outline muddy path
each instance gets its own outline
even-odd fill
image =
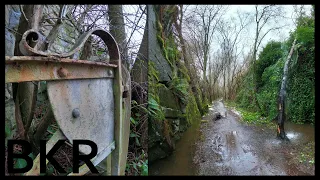
[[[248,125],[242,122],[234,110],[227,110],[222,102],[216,101],[210,109],[208,115],[202,120],[207,120],[207,123],[202,123],[200,129],[200,137],[196,143],[195,154],[193,158],[197,170],[196,175],[314,175],[314,166],[301,164],[298,159],[301,148],[312,140],[305,138],[299,138],[299,134],[287,131],[290,142],[282,141],[276,138],[276,131],[263,126],[258,126]],[[212,120],[214,112],[219,111],[223,117],[218,120]]]

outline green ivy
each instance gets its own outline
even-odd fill
[[[288,118],[292,121],[296,123],[314,123],[315,119],[315,62],[314,55],[315,57],[314,32],[314,18],[305,16],[298,19],[298,27],[295,32],[297,39],[297,48],[294,50],[296,51],[294,59],[295,59],[289,71],[287,92],[288,106]]]
[[[260,53],[259,58],[256,62],[256,66],[255,73],[256,80],[258,87],[259,88],[263,86],[265,82],[266,81],[261,80],[262,77],[261,77],[266,68],[274,64],[282,57],[283,57],[283,51],[281,47],[281,42],[271,41],[264,47],[264,48],[262,52]]]
[[[283,68],[294,39],[296,38],[297,41],[295,49],[289,65],[288,77],[286,89],[286,108],[287,120],[297,123],[314,123],[315,119],[315,66],[314,25],[314,17],[304,16],[298,19],[298,25],[295,31],[291,32],[290,36],[287,41],[282,43],[272,41],[267,44],[262,51],[256,64],[255,72],[252,72],[252,66],[250,67],[248,72],[242,76],[244,79],[240,90],[237,94],[236,102],[240,105],[238,106],[251,112],[255,112],[259,113],[269,121],[276,118],[278,113],[277,106],[277,102],[283,74]],[[254,88],[254,82],[258,81],[258,91],[256,95],[261,111],[254,107],[255,103],[253,102]],[[256,115],[249,114],[245,114],[245,119],[248,121],[253,121],[257,118]]]

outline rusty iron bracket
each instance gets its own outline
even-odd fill
[[[64,79],[77,79],[100,78],[114,78],[114,71],[117,67],[117,65],[100,62],[96,62],[81,60],[70,59],[62,58],[57,61],[50,57],[34,56],[5,56],[6,63],[5,68],[5,83],[35,81],[63,80]]]

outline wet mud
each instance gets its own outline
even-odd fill
[[[187,130],[180,140],[176,143],[176,149],[172,155],[164,159],[157,161],[149,166],[149,175],[315,175],[314,165],[307,162],[301,162],[301,154],[305,147],[310,147],[309,150],[314,156],[314,127],[310,125],[299,125],[288,122],[285,123],[285,129],[289,141],[284,141],[277,138],[275,129],[271,129],[266,126],[249,125],[241,121],[241,118],[236,111],[226,109],[222,101],[216,101],[210,109],[208,114],[202,119],[202,123],[197,123]],[[213,116],[217,111],[223,116],[216,121]]]

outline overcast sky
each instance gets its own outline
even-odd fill
[[[260,46],[260,50],[271,40],[279,41],[283,41],[287,39],[289,37],[289,33],[295,29],[295,26],[292,18],[294,17],[293,14],[294,10],[293,5],[282,5],[283,9],[285,13],[284,15],[286,18],[281,19],[279,22],[280,25],[286,25],[286,27],[282,28],[280,32],[276,31],[272,31],[267,34],[262,42]],[[228,10],[225,15],[225,17],[236,15],[237,10],[245,11],[246,12],[250,12],[254,13],[255,11],[255,5],[230,5],[230,6]],[[247,28],[251,31],[247,34],[252,35],[247,38],[249,41],[253,42],[253,38],[252,34],[255,32],[254,24],[253,23]],[[307,14],[310,15],[311,11],[311,5],[305,5],[306,11],[307,9]],[[265,29],[270,29],[266,25]]]
[[[294,9],[293,5],[281,5],[283,11],[282,18],[278,18],[278,23],[273,22],[274,19],[266,24],[265,25],[262,30],[259,37],[261,37],[266,31],[272,27],[286,26],[277,31],[270,31],[263,39],[260,45],[258,50],[258,54],[269,41],[273,40],[282,42],[286,40],[289,36],[290,31],[294,31],[295,27],[294,22],[295,18],[294,14]],[[223,20],[230,20],[231,17],[237,17],[237,11],[249,13],[252,17],[251,22],[241,33],[238,39],[239,40],[238,49],[239,50],[244,47],[243,51],[246,56],[249,51],[253,47],[255,35],[255,22],[253,16],[255,13],[255,5],[225,5],[224,9],[221,14]],[[212,41],[210,53],[211,60],[216,55],[216,51],[220,49],[220,44],[219,40],[221,37],[216,28],[215,35]],[[183,7],[187,8],[185,15],[193,17],[192,9],[197,5],[188,5]],[[305,5],[306,14],[310,16],[312,6],[310,5]],[[237,61],[241,63],[243,61],[243,57],[239,56],[241,57]],[[187,28],[184,28],[183,31],[188,32]],[[201,6],[206,6],[205,4]],[[236,23],[240,20],[237,20]]]
[[[258,53],[265,46],[267,42],[272,41],[270,40],[282,41],[286,40],[289,36],[289,32],[294,30],[295,26],[292,18],[291,18],[294,11],[293,5],[282,5],[285,13],[283,19],[278,23],[282,25],[286,25],[286,27],[281,29],[281,31],[273,31],[269,32],[261,43]],[[126,26],[127,40],[131,36],[130,42],[136,44],[140,44],[142,39],[144,28],[146,16],[139,21],[139,26],[143,27],[135,30]],[[237,10],[244,12],[248,12],[255,13],[255,5],[229,5],[228,9],[222,17],[227,19],[231,17],[236,15]],[[254,38],[253,34],[255,29],[254,24],[255,23],[251,23],[246,30],[250,31],[243,34],[247,34],[243,38],[242,43],[246,43],[246,49],[243,51],[248,52],[251,47],[252,47]],[[131,14],[137,13],[139,5],[124,5],[123,9],[124,13],[133,13]],[[215,40],[212,46],[212,53],[217,49],[219,45]],[[133,22],[137,22],[137,17],[133,15],[127,17]],[[305,5],[307,11],[307,15],[311,13],[311,5]],[[130,51],[134,54],[138,52],[139,46],[136,46]],[[125,19],[126,23],[130,23]],[[270,27],[263,27],[267,29]],[[131,35],[132,31],[134,33]]]
[[[123,13],[125,13],[125,24],[128,26],[125,26],[126,35],[127,37],[127,41],[129,41],[128,45],[129,53],[129,58],[135,60],[137,54],[142,40],[146,21],[146,12],[144,13],[143,14],[141,9],[139,9],[139,5],[124,5],[123,8]],[[134,23],[135,24],[139,25],[135,27]],[[146,6],[142,6],[143,9]],[[141,18],[139,17],[142,16]]]

